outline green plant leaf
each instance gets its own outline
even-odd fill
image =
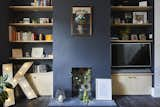
[[[13,88],[12,84],[8,83],[10,82],[5,82],[5,87],[8,88]]]
[[[3,77],[3,81],[6,81],[8,79],[8,75],[6,75]]]

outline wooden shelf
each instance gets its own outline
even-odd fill
[[[28,57],[24,57],[20,58],[8,58],[11,60],[53,60],[53,58],[44,57],[40,58]]]
[[[147,11],[152,9],[152,6],[145,7],[135,6],[112,6],[111,9],[115,11]]]
[[[138,27],[139,26],[152,26],[152,23],[140,24],[127,23],[122,24],[122,23],[118,24],[113,24],[111,25],[115,27],[126,26],[130,26],[134,27],[134,26]]]
[[[150,43],[154,41],[151,40],[111,40],[112,43]]]
[[[53,10],[53,6],[9,6],[10,9],[16,11],[52,11]]]
[[[13,26],[23,26],[36,27],[52,27],[53,25],[53,23],[47,23],[43,24],[37,23],[11,23],[8,25]]]
[[[52,43],[53,41],[40,40],[36,40],[32,41],[9,41],[12,43]]]

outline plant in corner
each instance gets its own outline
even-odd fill
[[[6,76],[0,76],[0,106],[1,104],[2,106],[6,99],[7,101],[8,98],[8,94],[6,90],[6,88],[12,89],[13,88],[12,83],[11,85],[8,81],[7,83],[8,75],[4,75]]]

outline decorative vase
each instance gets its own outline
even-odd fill
[[[83,25],[78,25],[77,28],[77,32],[78,30],[79,34],[83,34],[84,33],[83,29]]]

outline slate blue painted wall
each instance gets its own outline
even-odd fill
[[[53,29],[54,41],[53,51],[55,55],[55,59],[53,63],[54,77],[54,92],[59,88],[64,88],[67,93],[68,96],[72,95],[71,94],[72,89],[71,74],[72,67],[92,67],[92,88],[94,92],[94,83],[95,78],[110,78],[110,46],[109,42],[110,32],[110,0],[54,0],[55,9],[54,10],[54,20],[55,20]],[[91,37],[76,37],[71,35],[71,18],[72,6],[92,6],[93,8],[93,36]]]
[[[4,63],[6,63],[8,61],[9,53],[9,49],[8,34],[8,2],[5,0],[0,0],[0,68],[1,68],[1,64]],[[1,69],[0,70],[1,72]]]

